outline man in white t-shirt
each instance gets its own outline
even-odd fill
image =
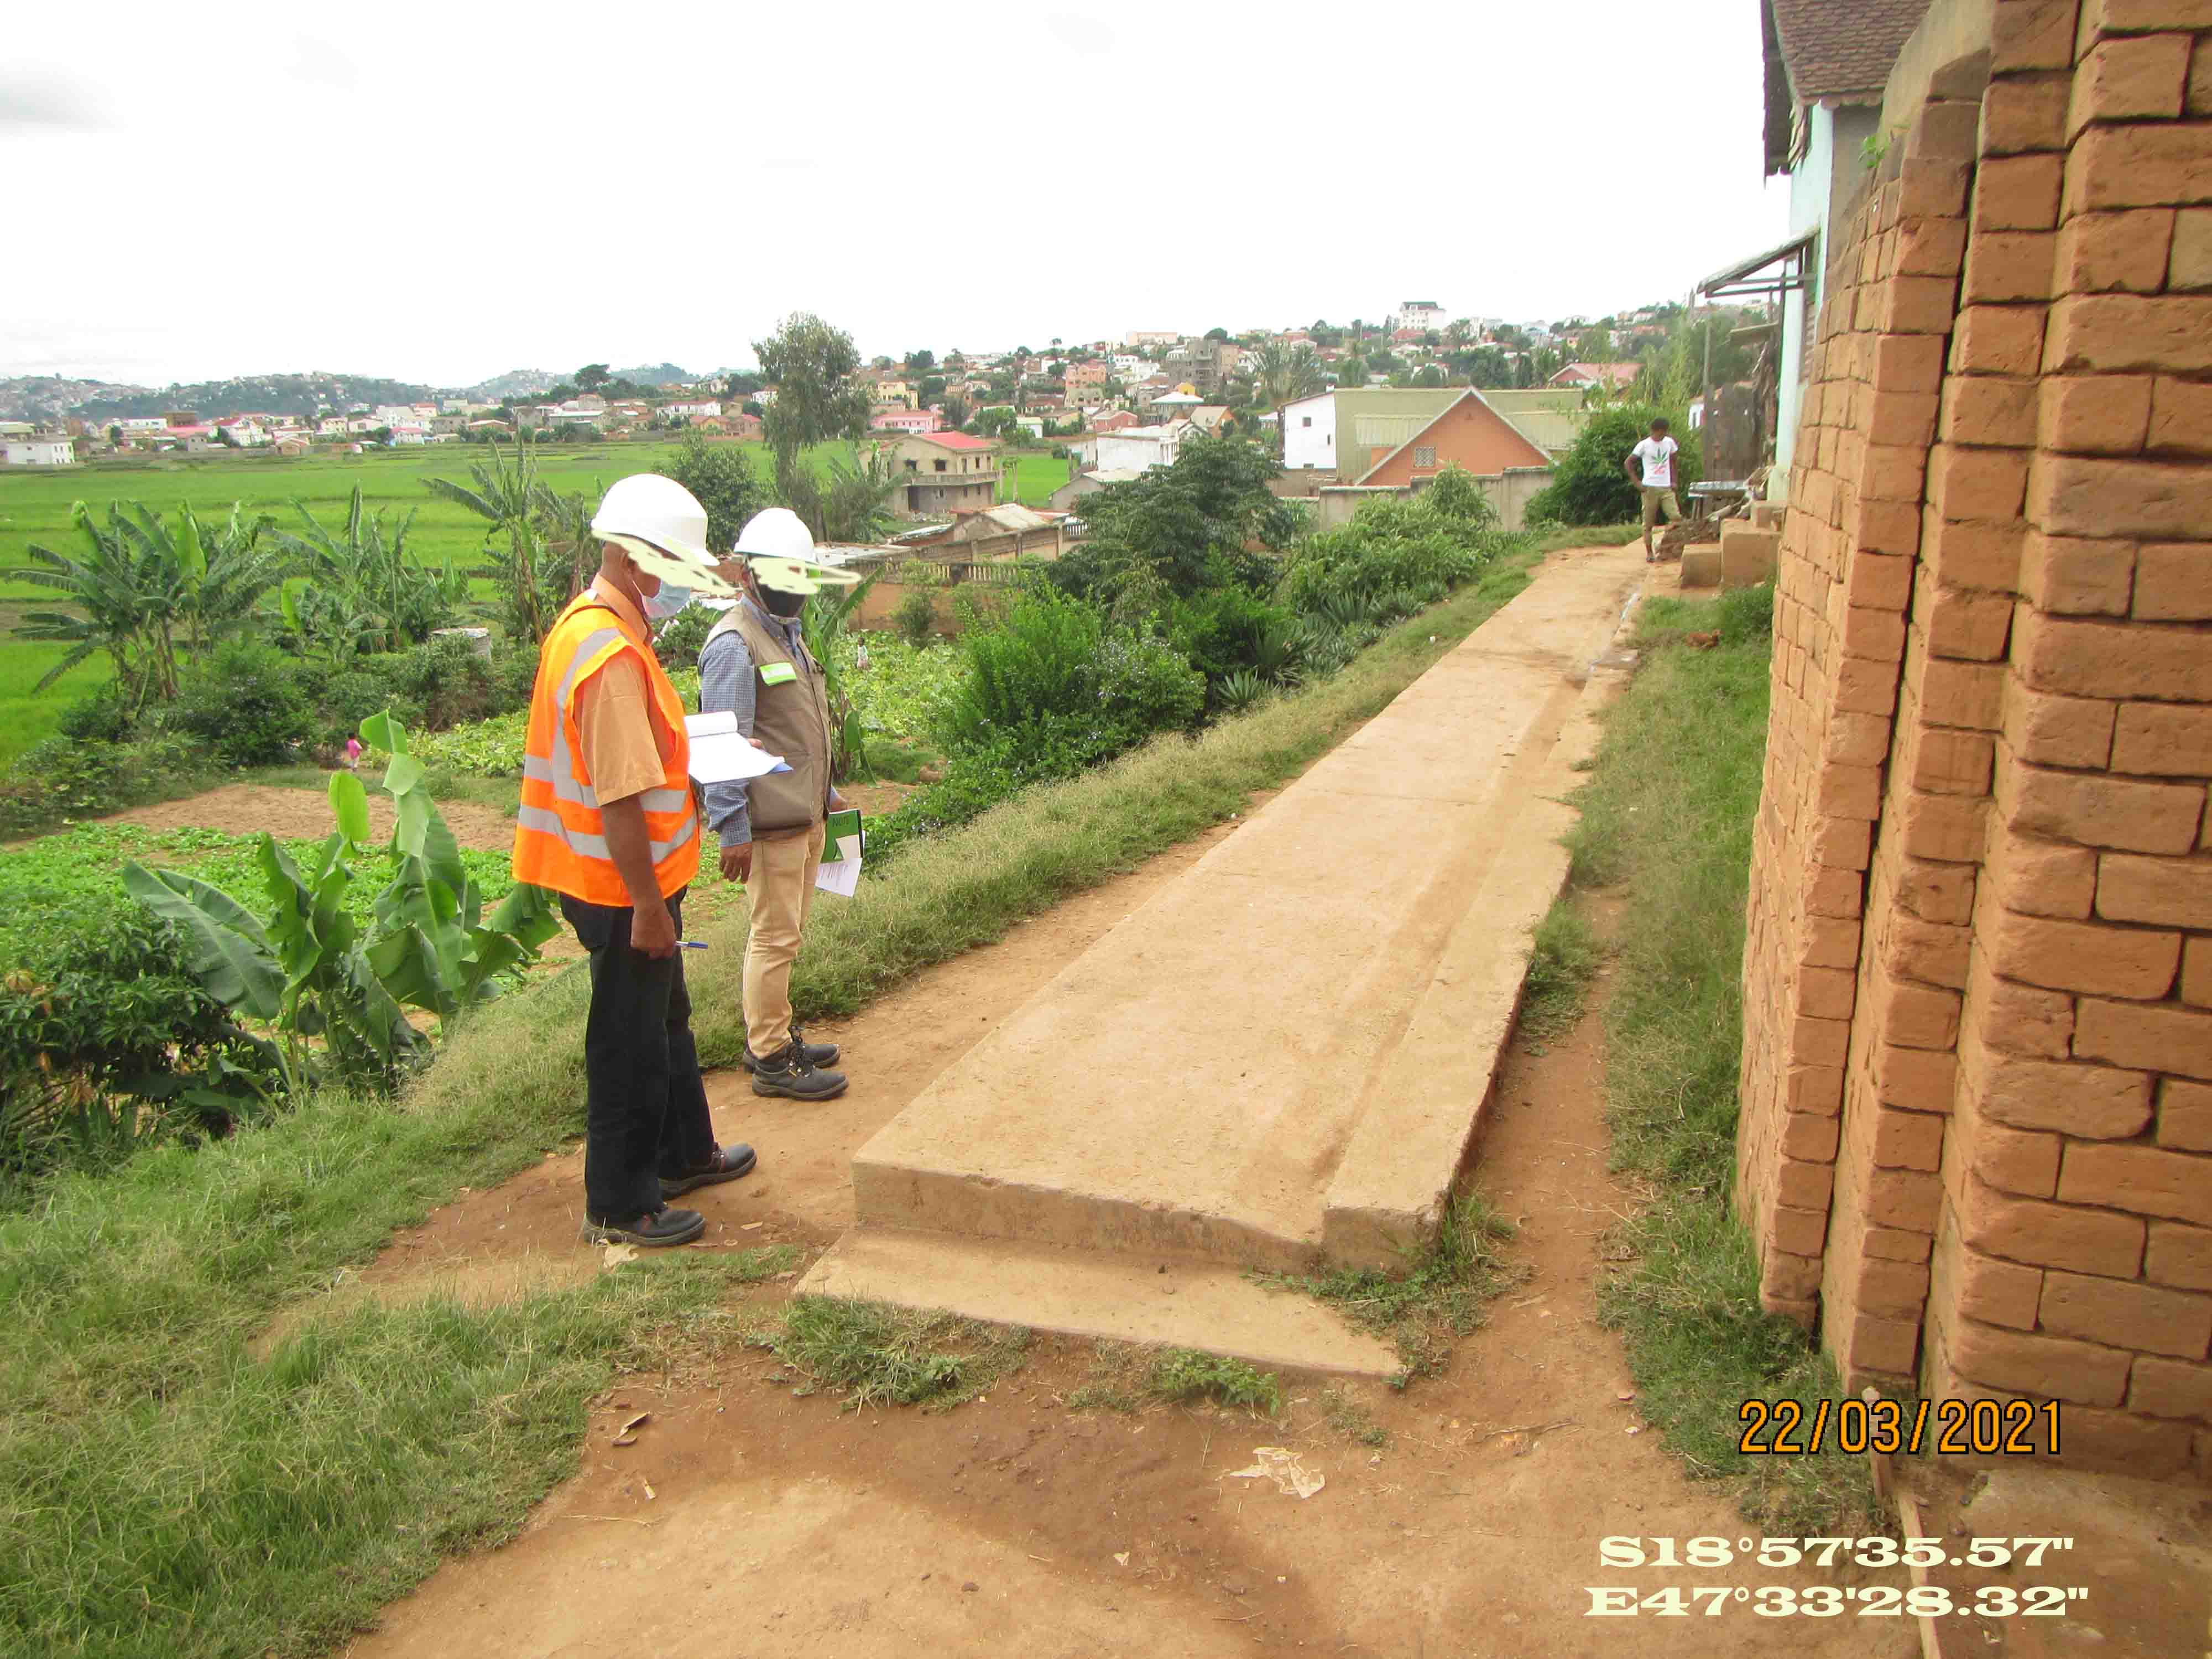
[[[1653,533],[1662,514],[1669,523],[1680,518],[1680,509],[1675,492],[1675,458],[1679,447],[1669,433],[1669,422],[1662,418],[1652,421],[1647,437],[1638,442],[1624,460],[1624,471],[1640,489],[1642,509],[1641,520],[1648,563],[1658,557]]]

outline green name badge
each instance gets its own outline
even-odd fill
[[[795,665],[789,662],[764,664],[760,670],[763,684],[770,686],[792,683],[797,678]]]

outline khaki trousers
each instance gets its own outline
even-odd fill
[[[805,831],[755,840],[750,877],[746,884],[751,908],[742,993],[749,1047],[756,1057],[766,1058],[787,1043],[792,1017],[788,983],[811,901],[824,841],[825,824],[817,822]]]

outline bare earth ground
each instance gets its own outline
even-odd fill
[[[319,840],[331,832],[333,821],[325,793],[319,789],[243,783],[225,786],[198,795],[116,813],[106,822],[136,824],[158,830],[198,826],[240,836],[267,830],[280,840]],[[513,818],[489,807],[467,801],[441,802],[440,810],[462,848],[493,851],[513,846]],[[391,798],[374,787],[377,774],[366,773],[373,839],[381,842],[391,835],[394,814]]]
[[[1741,1534],[1724,1492],[1692,1484],[1639,1423],[1617,1341],[1594,1320],[1601,1235],[1633,1198],[1605,1173],[1595,1019],[1565,1040],[1510,1056],[1497,1123],[1481,1153],[1481,1184],[1523,1228],[1515,1254],[1532,1272],[1440,1376],[1399,1395],[1376,1385],[1353,1390],[1391,1438],[1375,1451],[1322,1421],[1317,1385],[1291,1378],[1281,1419],[1166,1408],[1128,1417],[1071,1411],[1062,1402],[1087,1368],[1079,1346],[1052,1344],[987,1399],[951,1413],[841,1412],[829,1397],[794,1398],[768,1355],[743,1355],[714,1377],[638,1378],[603,1401],[577,1476],[543,1504],[514,1544],[449,1565],[349,1651],[395,1659],[476,1650],[550,1656],[684,1651],[748,1655],[956,1653],[1211,1655],[1261,1648],[1474,1658],[1633,1652],[1748,1657],[1774,1645],[1775,1625],[1734,1607],[1720,1619],[1587,1620],[1585,1584],[1709,1582],[1713,1574],[1600,1569],[1598,1537]],[[834,1030],[855,1081],[848,1097],[825,1108],[759,1102],[728,1075],[714,1079],[718,1129],[762,1149],[760,1176],[699,1196],[711,1224],[704,1246],[828,1243],[850,1215],[849,1155],[945,1065],[1222,833],[1218,830],[917,981]],[[572,1154],[441,1211],[338,1294],[497,1293],[505,1285],[561,1282],[597,1270],[574,1238],[580,1170]],[[1790,1621],[1790,1645],[1808,1654],[1904,1656],[1916,1640],[1899,1621]],[[1261,1444],[1294,1448],[1328,1483],[1304,1502],[1237,1477]],[[654,1413],[631,1449],[611,1445],[617,1425],[643,1409]],[[1812,1583],[1822,1576],[1766,1572],[1758,1578]]]

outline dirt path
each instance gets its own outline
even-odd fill
[[[767,1382],[773,1362],[745,1355],[707,1386],[635,1381],[595,1410],[580,1474],[544,1503],[514,1545],[449,1565],[348,1650],[366,1659],[442,1659],[455,1649],[558,1656],[664,1651],[860,1656],[884,1654],[1196,1655],[1285,1650],[1478,1659],[1632,1653],[1752,1659],[1784,1643],[1795,1653],[1903,1659],[1917,1644],[1904,1620],[1765,1620],[1733,1606],[1719,1618],[1589,1620],[1587,1584],[1832,1581],[1823,1575],[1601,1570],[1600,1537],[1743,1534],[1725,1489],[1692,1484],[1638,1419],[1618,1343],[1595,1319],[1601,1235],[1633,1197],[1606,1174],[1596,1017],[1562,1040],[1510,1053],[1477,1182],[1523,1229],[1514,1252],[1531,1273],[1441,1376],[1400,1394],[1364,1384],[1351,1392],[1390,1438],[1374,1450],[1323,1420],[1320,1387],[1292,1379],[1280,1419],[1164,1408],[1130,1417],[1070,1411],[1063,1402],[1087,1363],[1075,1346],[1054,1344],[986,1400],[947,1413],[852,1412]],[[830,1107],[776,1109],[717,1079],[717,1126],[762,1147],[762,1176],[703,1197],[710,1243],[827,1243],[850,1216],[849,1152],[1054,972],[1206,848],[1206,837],[937,970],[832,1032],[848,1048],[854,1090]],[[443,1284],[487,1294],[591,1270],[574,1238],[578,1163],[567,1156],[439,1213],[368,1270],[357,1293],[402,1296]],[[1328,1485],[1305,1502],[1234,1477],[1262,1443],[1296,1448]],[[647,1407],[654,1415],[635,1448],[613,1449],[612,1426]]]
[[[282,840],[320,840],[334,828],[326,793],[321,790],[243,783],[225,786],[196,795],[117,813],[104,822],[135,824],[157,830],[191,827],[211,829],[234,835],[250,835],[265,830]],[[488,806],[467,801],[440,802],[440,811],[462,848],[478,850],[506,850],[513,846],[514,829],[513,818]],[[391,799],[375,787],[374,774],[367,778],[372,839],[380,842],[391,835],[395,815]]]

